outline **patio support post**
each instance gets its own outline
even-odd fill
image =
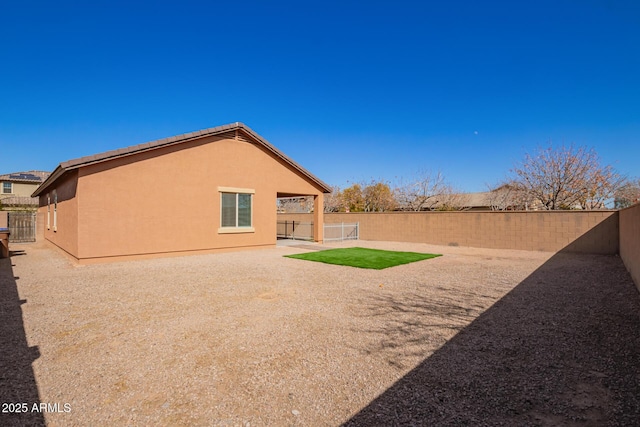
[[[321,192],[320,194],[314,196],[314,221],[313,225],[314,229],[314,241],[321,243],[323,242],[324,218],[323,214],[324,206],[324,196]]]

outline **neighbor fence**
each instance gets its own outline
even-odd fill
[[[358,223],[358,239],[367,240],[423,243],[439,245],[476,247],[480,248],[546,251],[555,252],[559,251],[601,254],[619,254],[640,290],[640,204],[618,211],[497,211],[475,212],[395,212],[373,213],[324,213],[325,235],[323,240],[328,241],[342,234],[342,223]],[[280,214],[279,219],[307,221],[313,219],[313,214]]]
[[[324,213],[324,223],[330,225],[351,222],[358,222],[359,239],[364,240],[424,243],[437,245],[462,246],[498,249],[509,249],[543,251],[554,251],[564,250],[573,252],[611,254],[617,253],[619,245],[618,215],[616,211],[514,211],[510,212],[401,212],[367,213]]]
[[[330,241],[359,240],[359,222],[351,223],[345,223],[343,222],[341,223],[324,224],[323,240],[327,242]]]

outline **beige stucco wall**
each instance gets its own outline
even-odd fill
[[[16,196],[25,197],[30,197],[32,193],[36,190],[39,184],[34,184],[14,182],[12,184],[12,193],[0,193],[0,198],[5,197],[12,197]],[[2,188],[2,183],[0,180],[0,192]]]
[[[36,216],[36,241],[41,243],[44,239],[44,234],[46,226],[46,212],[47,211],[38,209]]]
[[[365,240],[418,242],[442,245],[545,251],[565,251],[606,254],[614,254],[618,252],[618,213],[614,211],[525,211],[521,212],[401,212],[379,213],[324,213],[325,223],[360,222],[360,239]],[[305,216],[300,214],[283,214],[281,218],[305,220]]]
[[[639,290],[640,290],[640,204],[619,211],[620,233],[620,255],[627,269],[630,273]]]
[[[78,175],[77,171],[72,171],[61,178],[54,187],[39,197],[39,206],[37,216],[37,223],[36,240],[40,235],[74,257],[78,256],[78,207],[76,194],[78,181]],[[54,215],[55,207],[53,191],[55,190],[58,196],[57,211],[57,220],[54,225]],[[50,205],[47,204],[48,201],[47,196],[49,196]],[[49,224],[47,224],[47,216],[49,216]],[[39,218],[43,218],[43,221],[38,221]]]
[[[8,212],[6,211],[0,211],[0,228],[7,228],[8,226]]]
[[[49,231],[44,235],[83,262],[98,260],[216,251],[245,247],[263,247],[276,245],[276,200],[278,192],[320,196],[322,191],[260,146],[239,140],[210,137],[204,139],[180,144],[80,168],[77,177],[77,194],[74,200],[78,219],[70,212],[59,212],[59,222],[65,214],[77,224],[77,234],[69,236],[78,240],[75,248]],[[253,190],[253,233],[219,233],[220,221],[220,199],[219,186]]]

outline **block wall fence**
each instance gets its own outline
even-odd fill
[[[619,218],[620,236],[619,253],[627,269],[631,275],[639,290],[640,290],[640,203],[633,206],[622,210],[618,212]]]
[[[603,254],[608,255],[619,254],[640,290],[640,204],[620,211],[525,211],[503,212],[405,212],[371,213],[324,213],[325,223],[360,222],[360,240],[368,240],[410,242],[444,245],[502,249]],[[279,214],[278,219],[286,220],[312,221],[310,214]]]
[[[576,252],[604,254],[618,254],[619,236],[617,211],[565,211],[469,212],[395,212],[373,213],[324,213],[325,223],[360,222],[360,240],[369,240],[411,242],[450,246],[464,246],[497,249],[509,249],[557,252],[564,249]],[[279,214],[279,219],[311,221],[309,214]]]

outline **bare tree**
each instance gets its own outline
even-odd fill
[[[489,190],[487,200],[491,210],[495,211],[516,210],[527,210],[532,203],[530,196],[525,192],[515,183],[506,181]]]
[[[500,211],[509,210],[512,205],[512,198],[514,191],[514,187],[510,185],[505,183],[496,187],[492,189],[490,188],[487,196],[488,202],[492,211]]]
[[[634,180],[630,180],[620,187],[615,193],[615,198],[614,196],[615,204],[615,208],[620,209],[628,207],[638,203],[640,203],[640,179],[636,179]]]
[[[614,171],[612,167],[608,165],[598,170],[594,171],[589,180],[584,183],[585,190],[579,200],[582,209],[606,209],[607,202],[614,198],[616,192],[620,187],[624,185],[625,178]]]
[[[436,206],[434,208],[440,211],[456,211],[469,209],[471,199],[469,194],[456,191],[453,187],[447,186],[443,190],[437,197],[438,201]]]
[[[447,185],[444,177],[441,172],[433,173],[426,171],[422,171],[418,173],[406,183],[401,182],[399,186],[394,190],[399,209],[409,211],[419,211],[436,209],[440,203],[443,195],[452,193],[451,187]]]
[[[278,198],[278,212],[285,213],[308,213],[313,211],[313,197],[307,196],[298,196],[296,197],[288,197]]]
[[[331,186],[332,192],[324,195],[324,212],[340,212],[342,205],[342,192],[338,186]]]
[[[584,147],[562,146],[556,150],[550,143],[547,148],[539,148],[534,155],[526,154],[523,162],[512,169],[513,176],[513,183],[517,189],[529,196],[538,207],[547,210],[570,209],[584,209],[603,208],[606,202],[612,198],[615,191],[624,180],[610,165],[602,166],[595,150]]]

